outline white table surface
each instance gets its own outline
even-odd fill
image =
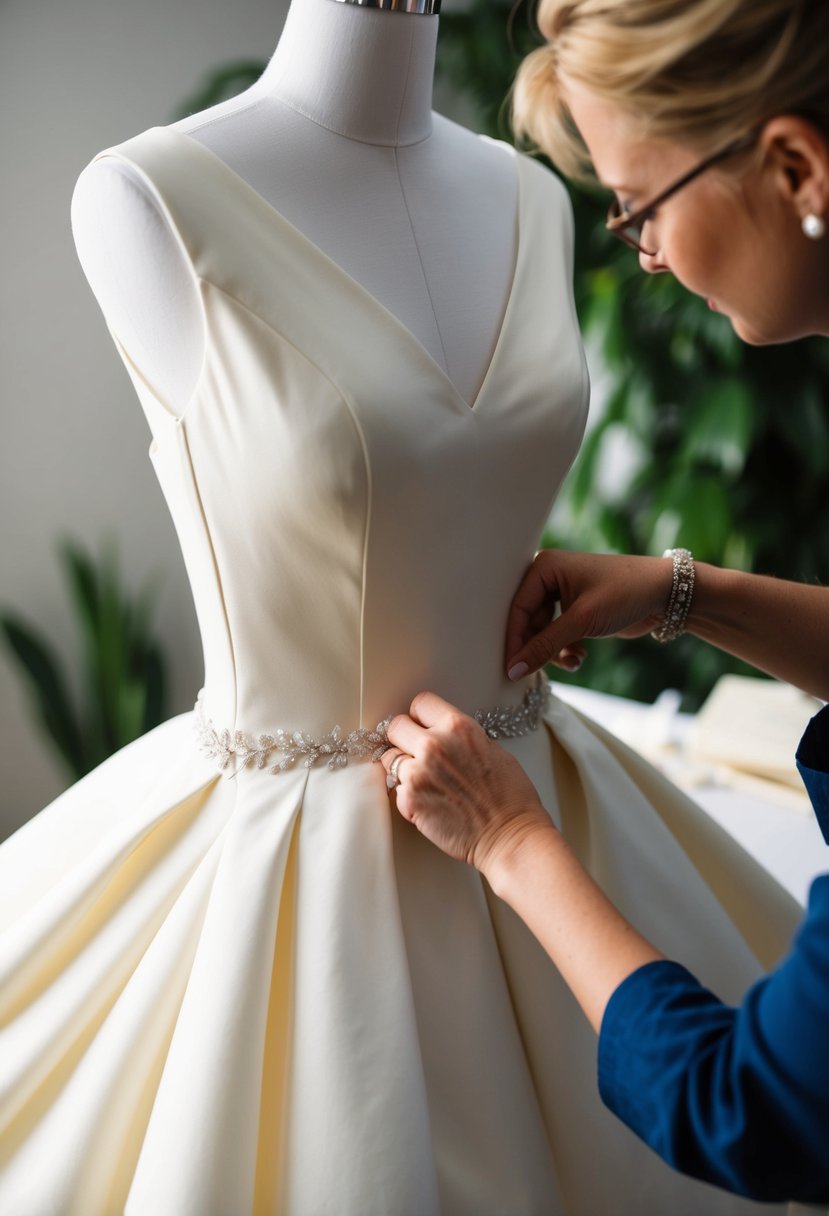
[[[679,756],[637,746],[637,741],[649,733],[636,727],[646,723],[655,708],[622,698],[553,681],[555,694],[644,754],[673,779],[805,907],[811,879],[829,869],[829,851],[806,798],[785,788],[776,789],[772,783],[759,783],[752,789],[750,779],[744,783],[750,788],[729,788],[690,769]],[[672,714],[672,735],[675,742],[681,741],[692,720],[692,715]]]

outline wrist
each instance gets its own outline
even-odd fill
[[[686,631],[705,638],[710,628],[718,625],[724,613],[727,618],[737,599],[740,575],[729,569],[719,567],[703,562],[697,562],[696,568],[695,592],[686,623]]]
[[[487,838],[482,838],[476,851],[476,866],[487,880],[496,895],[510,903],[510,892],[522,883],[522,878],[542,853],[563,839],[545,809],[539,804],[518,812],[506,824],[502,824]]]

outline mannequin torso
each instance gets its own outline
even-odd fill
[[[326,0],[294,0],[276,51],[260,79],[245,93],[173,125],[179,132],[199,141],[393,313],[425,347],[467,401],[474,399],[492,355],[506,305],[516,257],[517,177],[514,159],[503,146],[481,138],[430,110],[438,17],[368,9]],[[175,412],[187,402],[201,366],[204,339],[200,309],[192,274],[164,216],[128,163],[106,156],[88,165],[78,178],[72,201],[72,224],[79,260],[108,322],[147,381]]]

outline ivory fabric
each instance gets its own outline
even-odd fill
[[[180,714],[128,745],[52,802],[0,847],[0,1216],[638,1216],[773,1212],[673,1174],[603,1107],[597,1094],[595,1036],[534,938],[474,871],[439,854],[392,810],[381,765],[353,759],[346,767],[222,773],[194,746],[194,713]],[[177,530],[197,609],[205,656],[203,704],[212,722],[254,735],[281,727],[313,733],[375,725],[428,687],[467,710],[520,703],[528,685],[511,686],[502,673],[506,611],[583,433],[589,388],[571,293],[572,221],[562,184],[536,161],[511,151],[519,181],[518,249],[512,289],[489,369],[474,402],[467,402],[408,330],[214,154],[174,128],[154,127],[101,153],[131,161],[163,209],[191,265],[203,305],[206,348],[200,379],[181,417],[153,391],[111,333],[154,429],[150,455]],[[783,952],[802,911],[688,799],[604,730],[553,698],[541,730],[506,742],[593,873],[640,930],[730,1001]]]

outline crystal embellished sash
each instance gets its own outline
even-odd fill
[[[350,758],[366,758],[376,763],[391,745],[386,731],[392,718],[385,719],[374,728],[359,728],[344,736],[338,724],[319,739],[305,732],[279,729],[270,734],[262,733],[255,739],[241,731],[217,730],[211,720],[205,721],[202,702],[203,688],[197,696],[195,729],[200,750],[215,761],[219,770],[226,770],[235,760],[235,772],[227,773],[230,778],[249,765],[262,769],[267,767],[274,752],[278,757],[267,771],[276,775],[301,761],[308,769],[319,761],[326,761],[330,770],[346,767]],[[525,735],[539,728],[542,714],[552,696],[549,681],[539,671],[534,687],[530,688],[518,706],[477,710],[473,716],[491,739],[511,738]]]

